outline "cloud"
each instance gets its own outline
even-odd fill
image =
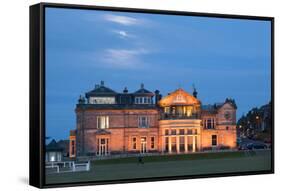
[[[105,49],[101,55],[101,61],[105,64],[104,66],[111,68],[127,69],[140,68],[144,66],[142,60],[142,56],[151,53],[147,50],[143,49],[137,49],[133,50],[129,49]]]
[[[136,36],[126,31],[122,30],[113,30],[111,31],[119,36],[117,37],[123,38],[121,39],[132,38]]]
[[[104,19],[108,21],[123,25],[127,26],[134,25],[138,25],[143,23],[143,21],[139,19],[133,18],[134,17],[122,16],[118,15],[106,14],[108,15],[104,15]]]

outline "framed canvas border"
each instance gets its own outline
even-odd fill
[[[127,183],[138,182],[159,181],[185,179],[203,178],[248,175],[269,174],[274,173],[274,102],[274,17],[224,14],[177,11],[163,10],[143,9],[116,7],[93,6],[69,4],[45,3],[41,3],[30,6],[30,82],[29,80],[30,88],[30,116],[29,161],[29,181],[30,185],[40,188],[62,187],[71,186],[94,185],[106,184]],[[219,18],[236,19],[258,20],[271,21],[271,94],[272,130],[271,170],[242,172],[208,174],[179,176],[161,177],[130,179],[107,181],[100,181],[78,182],[51,184],[46,184],[45,179],[45,170],[44,166],[45,162],[45,103],[45,99],[45,8],[60,8],[73,9],[98,10],[120,12],[147,13],[155,14],[176,15]]]

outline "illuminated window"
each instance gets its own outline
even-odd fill
[[[197,134],[197,129],[194,129],[194,134]]]
[[[53,162],[55,161],[55,156],[51,156],[51,157],[50,161]]]
[[[109,117],[107,116],[98,116],[97,119],[97,128],[100,129],[104,129],[109,128]]]
[[[74,155],[75,153],[75,141],[73,140],[71,140],[71,155]]]
[[[181,136],[179,142],[180,146],[179,144],[180,150],[181,152],[185,151],[185,140],[184,136]]]
[[[176,135],[176,130],[174,129],[171,130],[171,135]]]
[[[180,129],[179,131],[180,135],[184,135],[185,133],[184,134],[184,129]]]
[[[148,128],[149,126],[149,121],[147,116],[142,116],[140,117],[139,118],[139,123],[138,123],[140,128]]]
[[[132,149],[134,149],[135,150],[137,146],[137,139],[138,138],[134,137],[132,139]]]

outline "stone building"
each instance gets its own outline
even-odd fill
[[[77,120],[76,129],[71,131],[70,138],[70,157],[89,156],[99,156],[130,153],[147,153],[151,152],[160,153],[184,153],[195,152],[208,149],[236,148],[236,105],[234,100],[230,99],[226,99],[223,103],[211,105],[203,105],[197,98],[197,93],[195,89],[192,96],[180,88],[163,98],[157,89],[154,93],[144,88],[143,83],[138,91],[131,93],[125,88],[122,93],[118,93],[107,87],[106,87],[102,81],[100,85],[96,85],[92,91],[86,93],[85,98],[81,95],[75,109]]]

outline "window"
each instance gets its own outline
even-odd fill
[[[209,119],[207,121],[207,128],[210,129],[212,128],[212,121],[213,120]]]
[[[144,103],[147,103],[147,97],[144,97]]]
[[[165,151],[167,152],[169,149],[169,138],[167,137],[165,137]]]
[[[135,104],[150,104],[152,102],[151,97],[135,97]]]
[[[175,99],[172,101],[175,103],[180,102],[184,102],[185,100],[183,96],[184,95],[178,94],[180,95],[177,95]]]
[[[174,129],[171,130],[171,135],[176,135],[176,130]]]
[[[90,97],[89,102],[92,104],[114,104],[115,102],[115,98],[113,97]]]
[[[210,119],[206,119],[204,125],[205,128],[208,129],[214,129],[214,119],[212,118],[208,118]]]
[[[137,139],[138,138],[134,137],[132,139],[132,149],[136,150],[137,144]]]
[[[74,140],[71,140],[71,154],[72,156],[75,155],[75,144]]]
[[[229,128],[230,127],[226,126],[226,130],[229,130]]]
[[[109,117],[107,116],[98,116],[97,119],[97,128],[100,129],[104,129],[109,128]]]
[[[212,146],[217,146],[217,135],[212,135]]]
[[[180,139],[179,142],[180,145],[178,146],[181,148],[179,148],[181,152],[185,151],[185,138],[186,137],[182,136],[178,139]]]
[[[180,129],[179,131],[180,135],[184,135],[185,133],[184,134],[184,129]]]
[[[194,129],[194,134],[197,134],[197,129]]]
[[[191,135],[192,133],[192,129],[188,129],[187,132],[187,134]]]
[[[165,107],[164,110],[165,113],[170,113],[170,108],[169,107]]]
[[[149,127],[149,123],[148,118],[147,116],[141,116],[143,117],[139,117],[139,127],[141,128],[145,128]]]
[[[165,135],[169,135],[169,130],[167,128],[165,131]]]
[[[155,137],[151,137],[151,149],[155,149]]]

